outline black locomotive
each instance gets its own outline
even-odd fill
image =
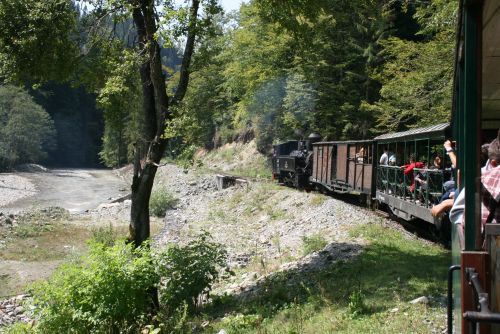
[[[274,145],[272,164],[273,168],[273,179],[277,179],[279,183],[298,188],[308,188],[309,184],[309,180],[312,170],[312,145],[322,139],[318,134],[311,134],[308,138],[308,140],[291,140],[281,144]]]

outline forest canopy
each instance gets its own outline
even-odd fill
[[[255,138],[259,149],[266,154],[272,143],[293,138],[303,138],[313,131],[319,133],[326,139],[365,139],[384,132],[395,131],[447,121],[450,115],[453,56],[457,2],[452,0],[402,1],[340,0],[301,1],[251,0],[243,3],[238,12],[223,13],[211,2],[200,18],[189,75],[189,84],[184,99],[171,108],[172,116],[168,121],[164,137],[170,139],[167,154],[176,155],[183,151],[192,152],[195,147],[214,148],[227,142]],[[111,1],[108,8],[99,9],[99,1],[48,1],[17,0],[0,3],[0,81],[30,86],[54,80],[67,82],[84,87],[96,100],[96,106],[103,112],[104,126],[99,156],[104,165],[117,166],[133,161],[135,143],[141,140],[141,116],[138,111],[144,101],[138,72],[141,59],[135,47],[138,43],[136,28],[130,11],[120,9]],[[169,23],[161,28],[156,36],[161,48],[162,69],[168,94],[175,94],[182,61],[183,34],[186,30],[187,8],[164,0],[164,6],[158,9]],[[100,131],[100,119],[92,112],[90,135]],[[30,36],[30,25],[38,28]],[[113,15],[105,12],[111,9],[116,10]]]

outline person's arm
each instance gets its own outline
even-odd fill
[[[446,152],[450,159],[453,168],[456,168],[457,164],[457,160],[456,155],[454,149],[450,140],[447,140],[443,145],[446,151]]]
[[[415,166],[414,164],[408,164],[410,165],[405,165],[404,168],[404,173],[405,175],[410,174],[413,170]]]
[[[453,199],[448,199],[432,207],[431,212],[432,216],[434,217],[438,216],[445,211],[449,210],[453,205]]]

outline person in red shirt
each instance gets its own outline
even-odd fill
[[[410,163],[400,167],[404,169],[404,173],[411,181],[410,192],[413,193],[415,186],[415,182],[413,172],[414,168],[424,168],[425,164],[421,162],[415,162],[415,158],[414,154],[411,154],[409,159]]]

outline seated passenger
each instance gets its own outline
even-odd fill
[[[396,166],[396,157],[393,153],[389,158],[389,166]]]
[[[383,150],[383,154],[382,154],[380,159],[379,162],[380,165],[388,165],[389,156],[388,155],[388,151],[385,147]]]
[[[426,170],[421,170],[416,174],[414,179],[415,181],[415,185],[418,191],[418,196],[420,201],[423,203],[425,202],[425,192],[427,191],[428,187],[428,174]]]

